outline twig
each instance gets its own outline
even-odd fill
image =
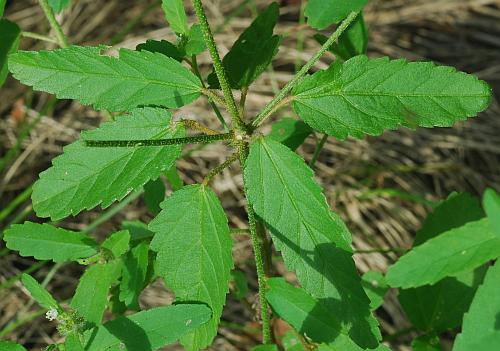
[[[55,17],[55,15],[52,9],[48,3],[48,0],[39,0],[39,3],[51,27],[55,32],[59,46],[62,48],[67,48],[69,45],[67,38],[64,33],[59,23]]]

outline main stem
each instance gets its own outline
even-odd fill
[[[281,102],[297,83],[299,81],[303,78],[312,67],[330,47],[333,43],[337,41],[342,34],[354,20],[357,16],[359,12],[351,12],[348,17],[344,20],[330,37],[321,48],[301,69],[295,76],[275,97],[271,102],[269,102],[259,115],[252,122],[251,127],[256,128],[262,124],[272,113],[277,105]]]
[[[55,32],[58,44],[62,48],[67,48],[69,45],[68,41],[59,23],[55,17],[55,15],[52,9],[48,3],[48,0],[39,0],[39,3],[51,27]]]
[[[246,134],[247,128],[241,118],[230,86],[221,60],[216,46],[215,41],[206,17],[201,0],[192,0],[194,6],[195,12],[201,27],[206,45],[213,61],[214,67],[228,107],[230,111],[234,130],[241,134]]]
[[[250,234],[255,260],[257,275],[259,294],[259,301],[262,324],[262,343],[267,344],[271,343],[271,333],[269,309],[266,297],[267,279],[265,272],[263,256],[258,234],[257,229],[257,223],[255,213],[251,204],[247,197],[247,203],[246,207],[248,215]],[[248,154],[248,144],[242,144],[239,148],[241,166],[243,171]]]

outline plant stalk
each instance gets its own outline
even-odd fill
[[[329,136],[327,135],[329,134],[324,134],[321,139],[317,144],[311,161],[309,166],[313,169],[317,161],[326,142]]]
[[[54,31],[59,45],[61,48],[65,48],[69,47],[69,44],[67,38],[64,33],[59,23],[56,18],[54,13],[52,9],[48,3],[48,0],[39,0],[39,3],[51,27]]]
[[[206,45],[213,60],[214,68],[224,94],[227,105],[231,114],[233,126],[237,133],[246,134],[247,130],[247,127],[242,120],[239,114],[239,111],[237,106],[230,86],[221,60],[216,46],[215,41],[208,22],[201,0],[192,0],[197,18],[200,23]]]
[[[165,139],[125,140],[86,140],[84,144],[88,147],[117,147],[156,146],[160,146],[184,144],[199,143],[204,144],[231,139],[233,136],[233,132],[228,133],[211,135],[205,135],[177,138]]]
[[[25,31],[24,30],[21,34],[23,37],[30,38],[34,39],[48,42],[56,44],[60,44],[59,43],[56,39],[54,39],[48,36],[43,35],[36,33]]]
[[[251,128],[256,128],[262,124],[270,115],[274,109],[286,96],[293,88],[307,73],[313,66],[330,47],[333,43],[337,41],[342,34],[356,18],[359,12],[351,12],[345,20],[339,25],[335,31],[316,54],[308,61],[294,77],[275,97],[272,101],[268,103],[258,116],[254,120],[251,124]]]
[[[214,168],[207,174],[202,183],[203,186],[207,186],[210,181],[218,174],[222,172],[224,169],[228,167],[237,160],[238,160],[239,156],[239,152],[235,152],[226,160],[221,164],[218,166]]]

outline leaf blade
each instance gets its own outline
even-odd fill
[[[32,297],[37,303],[43,307],[48,310],[54,309],[59,312],[63,311],[56,300],[52,296],[50,293],[31,276],[29,274],[23,273],[21,277],[21,280],[23,284],[30,293]]]
[[[180,34],[188,34],[188,27],[187,16],[184,7],[184,0],[162,0],[162,8],[165,14],[165,18],[174,32]]]
[[[325,3],[323,0],[309,0],[305,10],[305,16],[308,17],[308,24],[312,27],[318,29],[324,29],[329,26],[344,19],[351,11],[360,11],[366,4],[369,0],[332,0]]]

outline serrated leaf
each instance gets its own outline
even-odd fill
[[[289,284],[282,278],[272,278],[268,280],[269,289],[265,295],[274,312],[281,318],[287,322],[302,334],[316,342],[320,343],[324,342],[333,345],[343,345],[349,347],[348,349],[363,350],[349,338],[346,330],[342,329],[340,316],[335,316],[326,309],[321,302],[315,299],[304,290],[300,288],[296,288]]]
[[[48,0],[48,3],[55,13],[59,13],[66,8],[67,8],[70,3],[70,0]]]
[[[130,239],[131,238],[130,233],[126,230],[122,230],[117,232],[116,232],[109,236],[101,245],[101,247],[111,253],[112,258],[117,258],[121,256],[128,251],[129,247]]]
[[[488,220],[483,219],[474,222],[470,222],[463,226],[446,232],[416,247],[399,259],[389,270],[386,277],[389,284],[393,287],[409,288],[433,284],[446,277],[458,275],[476,268],[490,260],[500,256],[500,238],[491,232]]]
[[[325,2],[324,0],[309,0],[305,9],[305,16],[308,17],[308,24],[312,27],[318,29],[324,29],[329,26],[340,21],[349,15],[353,11],[360,11],[366,4],[369,0],[330,0]]]
[[[343,64],[336,62],[327,70],[318,72],[302,80],[293,90],[294,99],[293,108],[301,118],[313,128],[343,140],[349,136],[360,138],[366,135],[380,135],[384,130],[402,127],[448,127],[457,122],[476,115],[487,108],[491,100],[491,91],[488,85],[474,76],[461,72],[457,72],[453,67],[437,66],[430,62],[408,62],[402,59],[392,61],[387,58],[370,59],[361,55],[348,60]]]
[[[305,164],[303,159],[285,146],[268,138],[259,138],[251,146],[249,156],[245,166],[244,177],[249,201],[253,206],[257,215],[264,220],[271,233],[272,238],[277,250],[281,251],[286,265],[290,270],[295,271],[301,284],[308,293],[320,300],[333,315],[342,316],[343,327],[347,329],[351,338],[362,347],[375,347],[378,343],[379,334],[377,323],[369,308],[369,300],[362,288],[358,274],[351,256],[350,234],[342,220],[330,210],[320,187],[313,179],[313,171]]]
[[[328,49],[340,59],[346,61],[349,59],[358,55],[366,54],[368,42],[368,28],[365,24],[364,17],[361,13],[347,28],[338,39],[338,42],[335,43]],[[317,34],[313,36],[322,46],[329,38],[321,34]]]
[[[21,32],[20,28],[15,23],[11,22],[6,19],[1,19],[2,16],[0,14],[0,88],[4,83],[8,74],[7,56],[17,51],[19,44]],[[0,11],[4,12],[3,11],[3,7],[0,5]]]
[[[155,53],[160,53],[166,56],[174,59],[180,62],[185,55],[173,44],[165,40],[157,41],[159,40],[147,40],[147,41],[136,46],[136,51],[143,51],[143,50]]]
[[[412,341],[412,350],[415,351],[442,351],[442,348],[439,342],[439,338],[437,337],[431,337],[427,336],[423,335],[425,336],[420,336],[416,338]]]
[[[301,121],[296,120],[292,118],[286,117],[280,120],[272,125],[272,129],[269,135],[270,138],[281,143],[285,145],[294,151],[298,148],[313,131],[308,125]]]
[[[132,243],[152,238],[154,233],[148,229],[148,225],[140,221],[136,220],[137,221],[122,221],[122,229],[129,230],[131,237],[130,241]]]
[[[160,210],[160,203],[164,200],[165,196],[166,188],[161,178],[150,181],[144,185],[144,201],[147,207],[150,212],[156,215]]]
[[[273,30],[279,18],[279,5],[273,2],[265,11],[261,13],[243,33],[239,37],[231,49],[225,56],[223,60],[223,65],[228,76],[229,82],[232,88],[239,89],[243,87],[247,87],[259,77],[265,70],[277,53],[283,36],[273,35]],[[219,87],[219,83],[215,71],[208,76],[208,81],[211,87]]]
[[[132,309],[139,309],[138,299],[140,294],[145,286],[148,269],[149,259],[149,245],[146,243],[141,243],[130,250],[124,258],[120,288],[119,299],[124,302],[126,306]]]
[[[500,278],[500,262],[498,259],[495,264],[489,268],[483,283],[478,289],[468,312],[464,315],[462,328],[462,332],[456,337],[453,351],[491,351],[491,348],[477,348],[478,345],[484,342],[484,346],[491,342],[500,340],[499,335],[499,327],[500,301],[499,286]]]
[[[483,195],[483,205],[489,220],[491,226],[491,230],[499,236],[500,236],[500,195],[492,189],[486,189]]]
[[[115,201],[120,200],[133,190],[140,189],[148,180],[158,178],[163,171],[170,168],[179,156],[182,149],[181,145],[137,147],[86,147],[82,141],[77,141],[64,148],[64,153],[51,161],[53,166],[40,174],[40,178],[34,185],[32,198],[35,211],[39,217],[51,217],[54,221],[72,214],[75,215],[85,209],[90,209],[100,204],[102,208],[106,208]],[[116,117],[116,121],[103,124],[100,128],[82,133],[83,140],[127,140],[150,139],[165,139],[184,136],[184,129],[180,124],[170,127],[171,115],[168,111],[157,108],[142,108],[133,110],[130,115]]]
[[[378,308],[382,305],[384,301],[384,297],[387,292],[389,288],[382,273],[375,271],[369,271],[362,275],[362,285],[367,295],[370,300],[370,306],[372,310],[376,310]]]
[[[185,43],[184,49],[187,55],[190,56],[197,55],[201,53],[206,50],[206,46],[200,24],[195,24],[190,28],[186,44]]]
[[[162,0],[162,8],[164,12],[166,21],[168,22],[171,28],[175,33],[180,34],[188,34],[188,27],[187,16],[184,7],[184,0]]]
[[[70,305],[79,315],[85,319],[89,326],[93,327],[97,325],[101,324],[102,319],[105,308],[108,301],[108,296],[111,286],[117,279],[117,273],[121,268],[121,262],[117,261],[113,261],[103,264],[98,264],[88,267],[81,277],[74,296]]]
[[[56,300],[52,296],[46,289],[42,286],[32,277],[29,274],[23,273],[21,277],[21,280],[26,289],[29,291],[33,299],[41,306],[48,310],[54,309],[59,312],[63,311]]]
[[[126,317],[120,317],[103,325],[93,329],[86,331],[84,335],[86,340],[85,347],[85,351],[149,351],[156,350],[166,345],[173,343],[186,334],[201,326],[209,320],[211,315],[211,310],[207,306],[199,304],[180,304],[172,306],[167,306],[155,308],[137,313]]]
[[[29,222],[22,224],[15,224],[6,230],[4,238],[6,245],[9,249],[19,251],[21,256],[31,256],[39,260],[52,260],[56,262],[74,261],[82,258],[86,258],[95,255],[98,251],[98,244],[92,238],[85,234],[54,227],[48,224],[40,224]]]
[[[207,324],[181,339],[184,346],[189,350],[197,350],[208,346],[215,336],[228,290],[228,285],[231,278],[230,272],[233,266],[231,250],[232,242],[226,216],[220,203],[213,191],[205,186],[192,185],[175,192],[161,204],[162,210],[158,216],[150,223],[149,228],[156,233],[151,243],[151,249],[157,252],[156,264],[158,273],[164,278],[167,287],[173,291],[177,300],[186,301],[199,301],[208,304],[213,312],[213,317]]]
[[[400,289],[398,298],[405,312],[412,323],[416,328],[428,332],[438,334],[447,330],[457,327],[461,324],[463,315],[468,309],[478,286],[483,280],[486,270],[484,266],[471,271],[464,272],[454,277],[445,278],[433,285],[428,285],[417,288],[407,289]],[[418,246],[442,233],[462,226],[468,222],[481,219],[484,214],[477,199],[466,193],[453,193],[436,207],[433,212],[428,215],[421,228],[416,235],[414,246]]]
[[[6,341],[0,340],[0,350],[5,351],[27,351],[24,347],[19,344],[15,343],[16,342]],[[1,10],[2,10],[1,6],[0,9]]]
[[[162,54],[145,51],[137,51],[126,49],[120,49],[118,58],[100,54],[104,47],[85,47],[73,46],[68,48],[49,51],[40,51],[36,52],[22,51],[9,56],[9,68],[15,78],[39,91],[43,91],[55,94],[59,99],[75,99],[86,105],[92,105],[97,109],[106,109],[112,111],[128,111],[136,107],[150,105],[173,108],[182,106],[195,100],[200,94],[201,83],[197,77],[178,62]]]

